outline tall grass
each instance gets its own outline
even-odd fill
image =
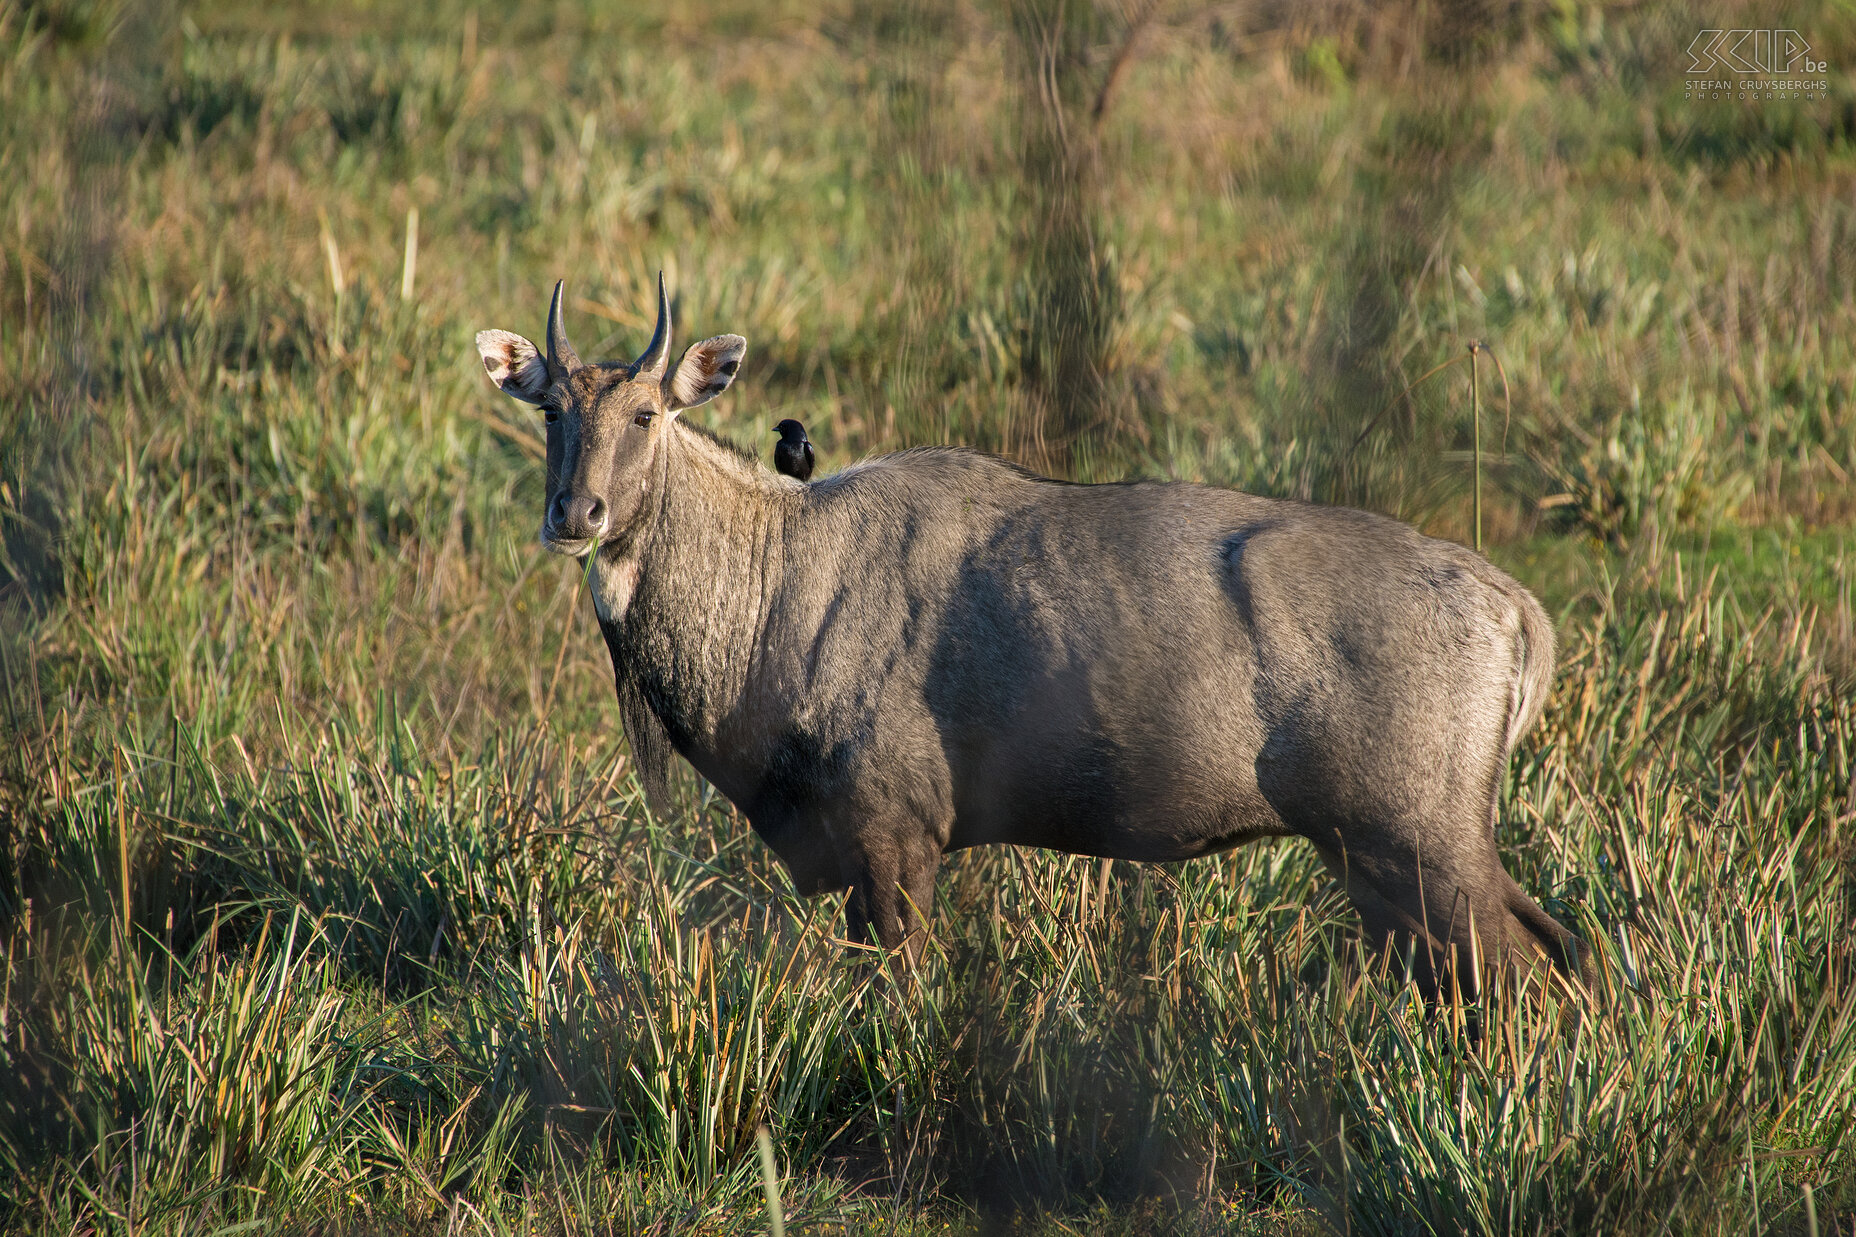
[[[561,753],[539,736],[516,751],[490,749],[441,778],[402,732],[299,738],[286,779],[126,752],[107,781],[24,804],[31,924],[18,924],[8,962],[6,1150],[20,1219],[169,1224],[381,1208],[407,1222],[468,1207],[488,1227],[554,1216],[573,1197],[747,1216],[760,1187],[752,1138],[763,1120],[777,1132],[804,1207],[869,1220],[898,1198],[960,1200],[986,1211],[1162,1197],[1191,1210],[1213,1203],[1234,1232],[1287,1223],[1299,1208],[1366,1231],[1529,1229],[1736,1231],[1800,1217],[1807,1187],[1824,1216],[1850,1206],[1855,1177],[1844,1138],[1856,1076],[1856,963],[1849,941],[1852,704],[1803,662],[1775,669],[1724,595],[1704,591],[1575,632],[1558,701],[1522,759],[1504,809],[1516,871],[1599,950],[1602,980],[1590,997],[1522,975],[1477,1011],[1429,1011],[1359,951],[1342,904],[1305,851],[1263,847],[1167,870],[1004,852],[961,856],[948,874],[937,942],[918,977],[899,988],[835,939],[836,906],[796,903],[740,823],[718,808],[660,825],[613,785],[610,756]],[[561,1219],[568,1231],[602,1230],[604,1201]],[[60,788],[72,766],[54,762],[34,782]]]
[[[1223,1232],[1814,1232],[1856,1224],[1852,658],[1854,231],[1845,98],[1715,110],[1681,99],[1690,15],[1662,6],[1480,12],[1452,5],[1250,10],[1062,4],[716,4],[527,10],[41,4],[0,8],[0,849],[0,1226],[24,1232],[761,1232],[768,1220],[754,1132],[770,1128],[792,1227]],[[487,390],[468,342],[481,326],[537,332],[547,282],[568,275],[572,332],[587,356],[635,352],[661,266],[687,331],[749,336],[743,379],[707,423],[755,446],[780,415],[805,419],[829,466],[910,442],[967,441],[1090,479],[1163,474],[1379,507],[1466,542],[1473,535],[1470,402],[1459,384],[1409,382],[1480,338],[1507,367],[1515,417],[1483,425],[1489,549],[1561,613],[1561,670],[1546,719],[1517,756],[1499,834],[1510,870],[1598,951],[1596,992],[1520,975],[1476,1010],[1426,1008],[1355,941],[1344,903],[1305,848],[1276,844],[1166,869],[992,850],[952,859],[923,967],[906,978],[839,940],[835,904],[799,902],[736,811],[687,777],[666,820],[644,808],[608,697],[609,669],[571,574],[535,552],[538,427]],[[1834,65],[1856,48],[1845,12],[1750,9],[1729,24],[1799,28]],[[418,210],[419,259],[405,296],[407,214]]]

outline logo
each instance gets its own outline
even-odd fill
[[[1798,31],[1790,29],[1703,29],[1688,46],[1689,63],[1684,98],[1691,100],[1736,100],[1749,103],[1770,100],[1823,100],[1828,98],[1828,62],[1812,57],[1810,44]]]
[[[1828,69],[1827,62],[1811,60],[1809,43],[1796,30],[1702,30],[1688,48],[1691,60],[1687,76],[1710,75],[1718,70],[1740,75],[1802,73],[1823,73]]]

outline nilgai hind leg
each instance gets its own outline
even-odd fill
[[[1470,1000],[1479,994],[1483,978],[1504,965],[1530,966],[1543,955],[1570,977],[1588,978],[1579,940],[1526,895],[1501,865],[1492,835],[1429,848],[1414,843],[1423,835],[1389,830],[1354,839],[1351,847],[1332,835],[1316,846],[1325,864],[1343,885],[1363,924],[1369,941],[1398,959],[1410,958],[1412,978],[1429,999],[1447,996],[1454,989]]]

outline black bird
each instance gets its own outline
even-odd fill
[[[801,422],[791,419],[783,419],[772,428],[782,436],[774,449],[775,466],[778,472],[803,482],[808,481],[814,469],[815,453]]]

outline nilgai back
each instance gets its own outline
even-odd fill
[[[1512,747],[1541,712],[1552,672],[1553,629],[1533,596],[1477,554],[1382,517],[1187,484],[1078,485],[1056,482],[968,449],[924,448],[879,457],[803,485],[677,417],[728,387],[746,350],[739,335],[703,339],[672,364],[670,309],[660,281],[657,334],[637,361],[582,364],[565,337],[557,284],[545,351],[507,331],[478,335],[486,370],[502,391],[545,410],[549,477],[541,540],[552,551],[592,560],[588,572],[626,726],[647,790],[660,800],[673,750],[738,805],[805,894],[846,890],[850,932],[884,948],[916,947],[944,854],[997,842],[1146,862],[1189,859],[1264,837],[1297,835],[1313,844],[1379,943],[1410,951],[1417,981],[1435,992],[1451,969],[1469,991],[1486,966],[1545,954],[1571,973],[1580,969],[1578,942],[1524,893],[1502,867],[1493,834],[1499,791]]]

